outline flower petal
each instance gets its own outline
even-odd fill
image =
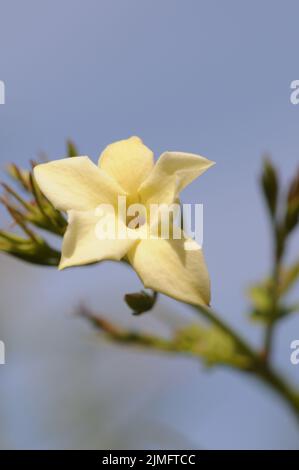
[[[172,203],[178,197],[178,193],[215,163],[203,157],[194,154],[179,152],[166,152],[161,155],[148,178],[143,182],[138,191],[144,203],[149,204]]]
[[[118,141],[107,146],[100,156],[99,163],[100,168],[104,170],[118,182],[119,184],[127,193],[135,195],[140,185],[147,177],[150,173],[153,167],[153,154],[151,150],[145,146],[140,138],[134,136],[126,140]]]
[[[120,260],[126,255],[128,251],[137,241],[128,238],[122,239],[117,238],[101,239],[98,234],[97,229],[97,225],[100,219],[96,211],[76,211],[72,210],[68,212],[68,227],[64,237],[62,249],[62,255],[59,269],[62,269],[73,266],[85,265],[103,260]],[[108,211],[105,216],[109,217]]]
[[[41,190],[57,209],[66,211],[71,209],[80,210],[88,210],[96,207],[102,203],[116,204],[118,194],[125,194],[113,179],[102,170],[101,170],[86,156],[77,157],[58,160],[48,163],[37,165],[34,169],[34,175]]]
[[[184,239],[174,240],[165,240],[160,238],[156,240],[143,240],[136,244],[128,253],[128,258],[133,267],[136,271],[145,286],[181,301],[193,304],[201,304],[208,305],[210,301],[210,282],[202,251],[194,241]],[[191,242],[193,249],[190,251],[186,250],[186,244]]]

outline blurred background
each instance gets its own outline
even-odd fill
[[[299,144],[299,107],[290,103],[290,82],[299,78],[297,53],[299,4],[295,1],[263,2],[176,0],[76,0],[28,1],[4,0],[0,6],[0,79],[6,84],[6,104],[0,107],[0,159],[2,172],[10,161],[24,166],[43,151],[52,159],[65,156],[65,140],[70,137],[76,142],[81,153],[95,160],[107,143],[134,135],[139,135],[158,157],[163,150],[183,150],[201,154],[217,162],[216,166],[185,190],[182,201],[204,203],[204,247],[212,281],[213,306],[255,344],[261,342],[261,328],[246,318],[246,286],[268,273],[271,257],[268,222],[257,184],[263,152],[269,152],[287,180],[298,164]],[[287,406],[271,391],[253,379],[225,369],[207,370],[195,361],[115,346],[103,341],[89,325],[72,313],[83,302],[124,325],[159,332],[165,329],[165,321],[184,323],[191,317],[183,306],[162,296],[152,313],[135,318],[123,301],[123,294],[139,290],[140,283],[135,274],[120,264],[106,263],[92,267],[58,272],[53,268],[36,268],[0,254],[0,338],[6,345],[6,366],[0,366],[0,445],[1,449],[90,448],[104,449],[197,448],[201,449],[256,448],[299,449],[299,429]],[[299,367],[290,364],[290,341],[299,338],[299,319],[294,316],[281,325],[275,347],[275,363],[291,379],[299,384]],[[289,259],[298,254],[298,236],[289,250]],[[1,227],[8,227],[8,218],[1,212]]]

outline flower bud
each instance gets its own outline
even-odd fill
[[[287,235],[295,228],[299,221],[299,170],[298,170],[290,185],[287,198],[287,206],[285,220],[285,228]]]
[[[264,196],[272,219],[274,218],[276,214],[278,197],[279,189],[279,183],[277,173],[275,168],[267,157],[264,161],[263,174],[262,172],[261,183],[262,187]]]
[[[142,291],[137,293],[126,294],[124,298],[128,306],[133,310],[133,314],[135,315],[139,315],[152,309],[155,304],[157,296],[157,295],[156,291],[149,295],[146,291]]]

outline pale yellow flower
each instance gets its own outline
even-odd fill
[[[178,300],[194,304],[210,304],[210,282],[201,247],[197,246],[195,250],[185,251],[186,239],[170,240],[160,239],[121,239],[101,240],[96,236],[95,227],[97,221],[96,208],[102,204],[109,204],[117,207],[118,195],[126,196],[129,204],[140,202],[147,207],[151,204],[170,204],[178,199],[180,191],[211,166],[213,162],[194,154],[177,152],[164,152],[154,165],[153,152],[146,147],[137,136],[110,144],[102,153],[97,167],[88,157],[83,156],[59,160],[36,166],[34,172],[36,180],[44,194],[57,209],[68,212],[68,226],[63,242],[60,269],[97,262],[103,260],[128,260],[143,282],[144,286],[163,293]]]

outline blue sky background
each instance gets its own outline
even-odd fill
[[[284,180],[291,177],[298,163],[299,145],[299,107],[290,103],[290,82],[299,78],[297,53],[299,4],[295,1],[277,2],[202,1],[154,0],[63,0],[19,2],[12,0],[0,2],[0,79],[6,83],[6,104],[0,107],[0,159],[2,171],[10,161],[25,165],[42,150],[54,159],[64,156],[66,138],[73,137],[82,153],[96,159],[103,148],[110,142],[138,134],[157,156],[164,150],[183,150],[202,154],[218,164],[184,191],[183,201],[204,203],[204,247],[212,281],[213,305],[256,344],[261,340],[260,328],[246,321],[246,286],[266,273],[270,263],[269,231],[257,184],[263,152],[270,152],[283,173]],[[122,300],[123,293],[136,291],[140,286],[137,276],[120,265],[105,263],[100,266],[62,272],[25,265],[2,255],[0,259],[0,337],[7,345],[7,365],[0,368],[0,447],[5,448],[91,447],[104,448],[152,447],[247,448],[298,448],[299,431],[293,418],[279,398],[253,380],[226,370],[206,371],[194,362],[135,351],[125,351],[100,341],[87,325],[69,315],[81,300],[123,323],[159,331],[162,318],[190,318],[184,308],[170,299],[162,298],[153,315],[132,319]],[[290,366],[290,341],[299,338],[299,318],[293,318],[282,325],[275,351],[276,364],[299,384],[299,367]],[[298,255],[298,236],[290,247],[289,260]]]

